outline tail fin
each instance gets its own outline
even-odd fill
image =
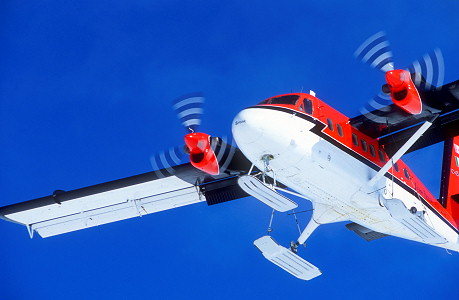
[[[459,220],[459,136],[458,136],[445,140],[444,148],[443,161],[442,176],[440,196],[440,201],[450,214],[454,220]]]

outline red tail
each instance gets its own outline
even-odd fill
[[[444,205],[455,221],[459,221],[459,136],[445,140],[443,163],[442,177],[441,188],[441,193],[440,202]]]

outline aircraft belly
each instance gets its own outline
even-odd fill
[[[354,195],[369,177],[369,168],[344,153],[311,131],[315,124],[311,122],[283,112],[258,108],[253,108],[242,111],[236,118],[233,127],[233,134],[236,141],[241,150],[259,169],[263,169],[262,155],[270,154],[274,157],[270,162],[271,167],[275,170],[277,180],[308,197],[311,201],[334,207],[337,213],[343,216],[339,221],[350,220],[364,220],[371,224],[377,223],[382,221],[376,212],[382,211],[377,198],[371,195],[365,197],[357,202],[350,201]]]
[[[273,157],[269,164],[275,172],[277,180],[309,198],[315,204],[319,203],[330,207],[334,212],[333,217],[323,223],[330,223],[349,220],[360,224],[374,231],[420,242],[422,239],[393,218],[382,202],[384,197],[391,197],[402,199],[406,207],[416,207],[420,210],[426,210],[429,225],[435,228],[445,226],[444,222],[423,206],[421,201],[398,185],[390,186],[392,182],[388,178],[383,178],[370,190],[364,188],[369,180],[377,172],[360,161],[349,155],[311,131],[315,124],[311,121],[299,118],[294,114],[259,108],[250,108],[243,111],[236,116],[233,126],[233,135],[240,149],[248,159],[260,169],[264,168],[263,156],[267,154]],[[452,243],[457,243],[457,234],[451,233],[448,244],[436,245],[442,247],[455,248]]]

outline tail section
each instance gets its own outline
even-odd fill
[[[444,147],[443,166],[442,173],[441,190],[440,201],[450,214],[455,221],[459,221],[459,136],[455,136],[457,137],[450,138],[445,141]]]

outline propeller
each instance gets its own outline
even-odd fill
[[[177,146],[169,148],[167,151],[162,151],[150,157],[150,161],[153,169],[160,178],[166,177],[168,175],[172,175],[176,173],[174,167],[178,165],[183,161],[186,156],[185,148]]]
[[[386,73],[386,83],[382,87],[382,92],[372,99],[361,111],[364,115],[375,110],[380,110],[381,108],[390,104],[389,100],[409,114],[421,114],[423,105],[418,90],[429,90],[443,84],[444,70],[443,58],[440,50],[436,50],[423,56],[420,60],[413,62],[411,66],[406,70],[394,69],[393,55],[387,38],[385,33],[382,31],[373,35],[369,38],[356,50],[354,54],[357,58],[373,67]],[[390,95],[390,97],[385,96],[384,94]]]
[[[203,113],[203,107],[205,99],[202,93],[192,93],[180,97],[173,101],[172,106],[178,118],[184,127],[186,132],[184,139],[184,146],[180,146],[172,147],[167,150],[151,156],[150,160],[153,168],[159,177],[163,177],[175,174],[175,166],[185,161],[185,157],[189,155],[189,160],[193,166],[211,175],[217,175],[228,170],[235,154],[236,149],[233,145],[233,139],[225,136],[223,138],[217,137],[213,137],[205,133],[197,132],[201,124],[201,120]]]
[[[390,45],[386,36],[385,32],[381,31],[369,37],[355,52],[354,55],[363,62],[367,63],[374,68],[378,69],[384,72],[394,70],[394,67],[392,51],[390,49]]]
[[[414,62],[408,67],[408,71],[412,74],[414,74],[413,79],[414,82],[417,87],[422,90],[429,90],[434,89],[443,85],[444,79],[444,72],[445,72],[443,56],[441,50],[437,48],[433,51],[426,54],[420,59]]]
[[[379,94],[374,97],[361,108],[359,110],[361,114],[368,114],[375,110],[380,110],[384,107],[388,106],[392,104],[392,100],[390,96],[386,94],[381,91]]]
[[[201,123],[201,119],[203,114],[203,106],[205,99],[202,93],[198,92],[196,93],[188,94],[178,98],[173,102],[173,108],[178,118],[188,133],[192,132],[196,132],[198,128]]]

